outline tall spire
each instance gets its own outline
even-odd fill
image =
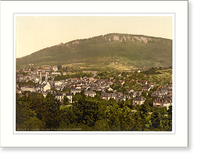
[[[48,81],[47,72],[46,73],[45,81],[47,82]]]
[[[42,83],[42,78],[41,73],[40,71],[40,76],[39,83]]]

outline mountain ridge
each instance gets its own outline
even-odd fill
[[[24,57],[18,58],[16,60],[17,68],[27,67],[30,63],[36,65],[34,66],[59,64],[64,65],[74,65],[83,69],[99,69],[100,66],[113,69],[117,69],[117,67],[113,68],[114,67],[110,65],[113,61],[118,63],[119,65],[123,65],[129,69],[133,70],[132,69],[140,67],[151,67],[158,66],[156,67],[167,66],[172,66],[172,40],[164,38],[148,36],[144,35],[126,34],[118,33],[108,33],[110,34],[103,35],[82,39],[78,39],[48,47],[44,48]],[[77,64],[81,62],[81,65]]]

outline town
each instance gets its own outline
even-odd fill
[[[97,92],[100,92],[100,98],[106,100],[114,99],[116,102],[120,101],[124,101],[131,100],[133,106],[140,105],[144,103],[146,99],[144,95],[144,91],[147,96],[151,90],[151,96],[153,99],[153,107],[166,107],[168,110],[172,103],[172,84],[167,84],[161,87],[157,84],[156,90],[154,83],[150,83],[146,80],[139,81],[136,79],[132,79],[128,82],[127,79],[122,80],[122,79],[118,80],[113,77],[109,77],[108,79],[103,79],[97,78],[97,71],[82,71],[83,75],[87,75],[89,76],[77,77],[71,77],[64,79],[58,77],[66,76],[68,74],[65,72],[60,72],[58,66],[54,65],[49,66],[45,66],[42,68],[32,68],[20,69],[16,70],[16,93],[21,97],[25,95],[29,95],[30,93],[35,92],[42,93],[43,96],[46,97],[48,93],[53,94],[54,98],[62,103],[65,97],[67,97],[70,107],[70,103],[73,103],[73,95],[83,92],[85,96],[95,97],[97,94]],[[140,90],[136,90],[128,88],[128,89],[122,91],[115,89],[114,85],[119,85],[123,86],[126,83],[132,83],[140,87]],[[142,69],[140,69],[136,71],[137,74],[141,73]],[[144,73],[144,79],[148,76]],[[118,75],[120,78],[121,74]]]
[[[115,17],[114,22],[110,16],[109,26],[113,24],[113,29],[104,25],[98,25],[92,20],[90,25],[84,21],[92,17],[86,16],[76,20],[76,17],[68,17],[63,16],[59,25],[57,19],[61,18],[56,16],[49,19],[56,19],[50,21],[51,25],[46,27],[46,17],[42,17],[41,24],[37,29],[33,30],[34,34],[39,36],[29,36],[30,30],[26,33],[27,37],[23,37],[21,33],[25,31],[22,26],[25,24],[18,20],[17,31],[21,30],[17,35],[18,38],[16,54],[16,83],[14,83],[16,102],[16,131],[172,131],[173,102],[173,70],[172,66],[173,58],[173,40],[171,26],[173,20],[166,17],[168,25],[164,25],[160,30],[169,26],[170,38],[155,35],[158,22],[156,19],[156,26],[152,28],[153,34],[148,34],[142,30],[148,27],[141,21],[150,22],[145,18],[137,17],[136,23],[129,23],[135,20],[135,16],[121,17]],[[81,28],[68,27],[70,23],[77,27],[76,23],[83,20],[85,28],[84,34],[76,32]],[[44,31],[47,27],[53,27],[51,31],[45,30],[46,35],[43,40],[39,40]],[[135,24],[140,24],[141,33],[133,30],[136,26]],[[105,17],[95,17],[95,20],[102,19],[102,24],[105,24]],[[91,34],[90,26],[97,33]],[[127,22],[130,26],[123,23],[120,23],[130,18]],[[52,34],[58,31],[57,38]],[[26,45],[29,40],[30,46]],[[31,27],[36,27],[34,23]],[[119,26],[119,31],[115,29]]]

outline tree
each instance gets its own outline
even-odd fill
[[[171,105],[167,111],[168,113],[168,124],[169,126],[168,131],[172,131],[172,107]]]
[[[76,110],[71,107],[67,107],[65,110],[60,112],[59,121],[59,130],[71,130],[68,128],[76,128],[78,124],[78,120],[77,120],[78,118],[76,114],[79,113]]]
[[[43,81],[45,81],[45,77],[43,75],[42,80]]]
[[[16,103],[16,130],[26,130],[26,121],[30,119],[30,117],[32,117],[36,115],[34,111],[30,109],[27,103],[26,102],[18,101]]]
[[[73,102],[77,102],[81,100],[79,99],[83,99],[85,97],[84,94],[78,93],[74,94],[76,95],[72,95],[72,100]]]
[[[42,121],[35,116],[34,116],[32,117],[31,117],[27,120],[23,126],[23,127],[25,130],[34,131],[44,130],[45,128],[45,123],[46,122]]]
[[[106,131],[110,130],[109,124],[110,120],[108,119],[101,119],[103,120],[99,120],[95,122],[94,130],[97,131]]]
[[[18,94],[16,96],[16,130],[30,130],[28,131],[40,130],[44,128],[45,127],[45,123],[38,118],[37,117],[37,113],[33,110],[30,107],[27,101],[28,98],[25,96],[21,98],[20,98]]]
[[[124,106],[122,110],[121,108],[121,112],[119,118],[120,120],[121,118],[121,131],[129,131],[133,130],[134,126],[133,117],[133,113],[132,113],[130,108],[126,106]]]
[[[45,121],[46,125],[46,128],[52,130],[54,130],[58,128],[59,127],[59,123],[60,107],[60,103],[55,101],[54,96],[50,93],[48,93],[45,99],[44,111],[42,113],[42,120]]]
[[[146,98],[148,93],[145,91],[143,91],[142,94],[142,96]]]
[[[57,92],[59,91],[55,89],[57,88],[53,87],[50,89],[56,92]]]
[[[142,118],[140,113],[137,112],[133,114],[133,129],[131,130],[136,131],[142,131],[143,128],[141,127],[143,127]]]
[[[62,65],[59,65],[57,66],[59,71],[60,70],[62,69]]]
[[[68,87],[64,87],[62,90],[62,92],[65,92],[70,93],[70,89]]]
[[[39,117],[39,113],[37,112],[40,112],[42,109],[44,105],[44,98],[42,94],[40,93],[32,93],[28,96],[27,100],[29,107],[37,113],[37,117],[41,119],[41,117]]]
[[[69,103],[69,99],[65,96],[64,95],[63,104],[64,105],[68,105]]]
[[[151,115],[151,130],[158,131],[160,131],[164,129],[163,124],[163,122],[164,124],[167,118],[165,117],[166,113],[167,113],[166,108],[156,108],[158,109],[154,111]]]

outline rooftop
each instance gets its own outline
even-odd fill
[[[133,100],[136,101],[143,101],[147,99],[141,96],[138,97],[137,97]]]
[[[157,98],[153,100],[155,101],[153,102],[160,103],[172,103],[172,100],[169,98]]]

